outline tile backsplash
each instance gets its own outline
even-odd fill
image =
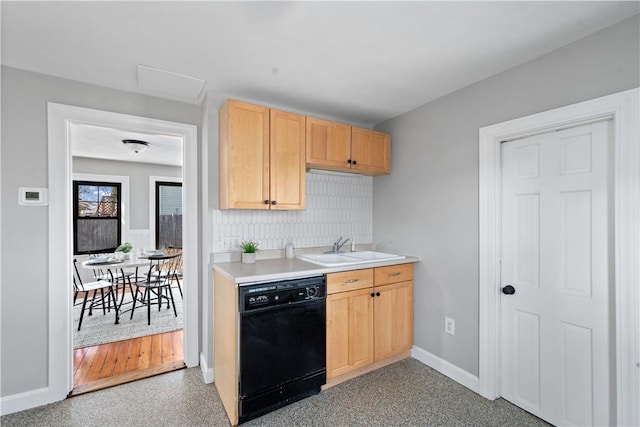
[[[315,173],[306,173],[306,209],[302,211],[236,210],[213,210],[213,252],[227,252],[225,240],[237,238],[241,240],[253,240],[258,242],[262,250],[282,249],[289,240],[298,248],[326,246],[330,246],[339,236],[352,237],[357,244],[372,243],[372,177],[357,175],[352,176]]]

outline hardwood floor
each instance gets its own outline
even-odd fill
[[[113,386],[162,373],[184,368],[183,355],[183,330],[154,335],[78,349],[74,350],[74,388],[70,394],[72,396]]]

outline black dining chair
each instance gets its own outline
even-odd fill
[[[152,261],[147,274],[145,280],[135,282],[136,288],[130,317],[132,320],[137,303],[139,302],[147,306],[147,311],[148,325],[151,325],[151,305],[158,303],[158,311],[160,311],[164,300],[167,304],[167,309],[171,308],[169,304],[173,307],[174,314],[177,318],[177,312],[173,295],[171,288],[171,276],[166,274],[162,274],[163,271],[169,271],[167,264],[171,262],[171,259],[162,259],[154,260],[150,257],[148,258]]]
[[[166,250],[166,254],[175,256],[160,266],[160,270],[153,273],[155,277],[163,277],[173,283],[174,279],[180,293],[181,299],[183,299],[183,293],[180,279],[182,278],[182,268],[183,263],[182,258],[182,249],[170,248]]]
[[[98,305],[102,306],[103,315],[111,311],[111,303],[113,303],[113,309],[115,310],[116,324],[120,323],[118,314],[116,296],[113,289],[114,283],[108,280],[100,280],[89,282],[83,282],[77,266],[77,259],[73,259],[74,274],[73,276],[74,298],[74,306],[76,305],[76,301],[79,293],[84,293],[84,298],[82,304],[78,326],[78,331],[80,331],[84,316],[87,309],[87,302],[91,299],[88,308],[88,315],[91,316],[93,308]],[[98,297],[98,291],[100,294]]]

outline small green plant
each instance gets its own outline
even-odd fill
[[[120,252],[127,253],[131,252],[133,248],[133,245],[129,242],[125,242],[116,248],[116,252]]]
[[[245,241],[240,244],[240,246],[245,253],[254,253],[258,251],[258,249],[259,243],[251,241]]]

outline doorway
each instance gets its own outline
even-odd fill
[[[183,199],[185,226],[183,231],[184,245],[184,281],[194,285],[185,289],[184,300],[184,362],[188,367],[197,366],[199,341],[198,332],[198,222],[197,199],[198,190],[197,171],[197,126],[51,103],[48,106],[49,176],[50,212],[49,217],[49,385],[49,401],[61,400],[71,391],[73,382],[72,337],[72,322],[69,313],[72,300],[71,277],[71,248],[70,244],[71,204],[70,186],[71,176],[71,149],[68,137],[68,127],[75,123],[87,123],[100,126],[137,131],[149,131],[160,134],[178,135],[183,141],[183,179],[185,184]]]
[[[637,149],[637,141],[640,134],[640,121],[638,111],[638,88],[627,91],[486,127],[480,129],[479,208],[480,298],[479,389],[481,396],[492,399],[502,396],[500,374],[504,361],[501,356],[500,332],[501,328],[501,228],[502,174],[500,148],[503,142],[604,120],[612,119],[614,131],[611,147],[613,159],[613,234],[612,242],[614,261],[611,322],[612,334],[616,337],[611,357],[615,370],[610,382],[616,393],[610,393],[612,420],[619,425],[636,425],[640,423],[640,377],[638,370],[636,355],[640,345],[640,325],[635,322],[639,315],[640,297],[635,290],[639,288],[640,280],[637,274],[640,262],[638,240],[640,197],[640,160]]]
[[[82,328],[77,328],[83,308],[83,292],[73,306],[73,396],[95,390],[121,384],[183,367],[183,327],[184,309],[182,288],[185,284],[183,273],[182,193],[183,157],[182,139],[167,135],[133,133],[127,130],[93,126],[84,123],[70,126],[73,165],[73,218],[72,235],[74,243],[73,254],[77,262],[78,280],[85,284],[110,277],[108,273],[119,279],[116,288],[117,299],[121,308],[119,322],[115,325],[111,310],[104,314],[99,310],[85,312]],[[163,253],[178,255],[163,263],[162,280],[170,284],[164,295],[169,303],[169,290],[175,312],[165,305],[161,310],[153,310],[148,324],[143,298],[145,286],[138,287],[138,282],[145,280],[147,272],[142,254],[161,248]],[[93,257],[110,256],[119,245],[126,242],[133,245],[129,256],[135,267],[107,270],[100,264],[87,269],[84,265]],[[158,195],[157,187],[149,184],[158,180],[159,172],[165,182],[171,181],[171,188],[180,190]],[[133,152],[120,141],[134,139],[145,141],[148,145],[144,152]],[[158,241],[154,218],[160,218],[165,238]],[[159,200],[162,208],[161,216],[157,211]],[[138,306],[132,305],[135,297]]]

